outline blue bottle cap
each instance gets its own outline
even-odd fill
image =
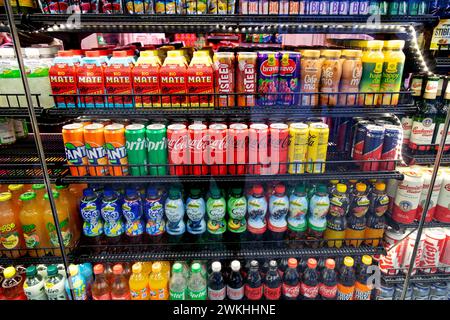
[[[158,196],[158,192],[156,188],[152,186],[153,187],[148,187],[147,192],[147,196],[152,197]]]
[[[83,191],[83,197],[90,197],[95,196],[95,195],[94,191],[90,188],[85,188]]]
[[[136,195],[137,193],[136,189],[134,188],[130,188],[132,187],[128,188],[127,188],[125,193],[127,197],[132,197]]]

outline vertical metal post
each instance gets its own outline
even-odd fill
[[[67,273],[69,264],[67,255],[66,254],[61,230],[51,186],[51,183],[46,162],[45,155],[35,112],[32,101],[31,93],[26,75],[24,61],[22,56],[22,52],[17,29],[15,25],[13,13],[10,1],[6,0],[4,4],[6,11],[11,35],[13,39],[13,44],[18,64],[25,93],[26,100],[32,128],[34,133],[34,137],[43,174],[43,179],[48,195],[57,234],[63,262]],[[71,295],[73,300],[73,293],[71,289]]]
[[[443,130],[443,136],[441,139],[438,152],[435,159],[433,171],[431,178],[430,185],[424,206],[424,208],[418,227],[417,231],[417,235],[408,270],[405,280],[403,284],[403,288],[401,296],[401,300],[405,299],[411,276],[414,266],[414,261],[415,261],[422,232],[427,212],[429,208],[431,198],[436,178],[441,161],[445,144],[446,139],[450,124],[450,110],[447,113]]]

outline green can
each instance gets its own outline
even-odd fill
[[[140,176],[148,174],[147,163],[147,146],[145,134],[145,126],[142,124],[133,124],[126,126],[125,131],[126,146],[128,157],[128,161],[130,170],[130,174],[134,176]]]
[[[149,172],[150,170],[150,175],[166,175],[167,173],[167,134],[166,125],[159,123],[154,123],[156,124],[151,124],[146,127],[147,149],[148,157],[148,161],[151,166]],[[163,165],[161,166],[153,166],[155,165]]]

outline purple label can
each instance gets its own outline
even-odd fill
[[[309,4],[309,14],[312,15],[317,15],[319,14],[320,6],[320,1],[310,1]]]
[[[279,53],[277,52],[262,51],[257,53],[257,67],[258,79],[257,83],[258,87],[258,95],[257,104],[261,106],[271,106],[276,104],[277,100],[277,96],[279,71],[279,67],[280,63],[279,58]]]
[[[359,14],[361,15],[365,15],[369,14],[369,0],[361,0],[359,4]]]
[[[281,105],[290,106],[294,105],[298,105],[299,101],[299,97],[298,93],[300,88],[299,77],[300,79],[300,61],[301,57],[300,53],[296,52],[280,52],[279,72],[278,85],[278,93],[280,93],[278,100]]]
[[[319,14],[322,15],[329,15],[330,13],[330,2],[327,0],[322,0],[320,3],[319,10]]]

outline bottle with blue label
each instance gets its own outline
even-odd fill
[[[186,201],[186,213],[188,218],[187,227],[187,232],[192,235],[198,236],[202,234],[206,231],[206,224],[205,220],[206,206],[205,202],[201,194],[201,190],[197,188],[192,188],[188,197]]]
[[[98,199],[97,195],[92,188],[87,188],[83,190],[83,196],[80,203],[80,213],[83,220],[83,233],[88,243],[93,245],[97,245],[101,243],[103,232],[103,222],[99,208],[100,208]]]
[[[90,263],[84,263],[78,265],[80,274],[83,276],[86,282],[86,289],[88,297],[88,299],[92,299],[92,293],[91,288],[94,281],[93,268],[92,264]]]
[[[165,213],[167,220],[166,230],[168,234],[172,236],[169,240],[177,242],[184,233],[186,228],[184,221],[183,222],[185,212],[184,205],[180,190],[174,186],[169,189],[169,195],[165,203]]]
[[[287,229],[287,222],[286,218],[289,211],[289,199],[285,192],[285,186],[282,184],[277,184],[274,190],[274,194],[270,197],[269,204],[269,209],[268,228],[270,231],[270,235],[272,240],[282,240]]]
[[[122,213],[125,219],[125,233],[130,243],[140,243],[142,242],[145,229],[145,225],[143,219],[143,206],[141,198],[135,188],[127,188],[126,191],[124,201],[122,205]]]
[[[268,208],[268,204],[264,194],[264,190],[261,184],[257,184],[253,186],[247,199],[247,204],[248,218],[247,222],[250,240],[255,241],[262,240],[265,232],[267,228],[267,224],[266,219]],[[256,244],[260,244],[260,242],[256,242]]]
[[[155,187],[149,187],[147,190],[147,194],[144,205],[144,210],[147,221],[146,226],[146,233],[154,240],[163,235],[165,231],[164,208],[164,203],[162,198],[158,191]]]
[[[287,221],[288,229],[288,237],[290,241],[290,247],[295,248],[302,246],[299,240],[305,239],[305,235],[307,227],[307,222],[306,217],[308,210],[309,203],[306,191],[304,184],[298,184],[295,188],[293,193],[289,197],[289,209]]]
[[[207,200],[206,207],[206,211],[208,219],[207,225],[207,229],[209,237],[212,241],[218,241],[222,240],[222,236],[226,230],[226,222],[225,218],[226,212],[226,202],[220,190],[217,186],[213,186],[210,190],[210,195]]]
[[[108,244],[118,244],[121,242],[122,236],[124,232],[124,225],[122,219],[122,212],[117,195],[113,190],[105,188],[102,201],[101,208],[101,214],[103,218],[104,222],[104,232],[106,236]]]
[[[82,275],[80,274],[78,265],[73,265],[72,263],[69,267],[69,273],[70,275],[68,281],[70,281],[72,285],[74,299],[77,300],[88,300],[87,288],[86,281]]]
[[[320,247],[320,242],[326,229],[327,221],[326,217],[329,211],[330,205],[330,201],[328,193],[328,189],[326,185],[321,184],[317,185],[315,193],[310,200],[309,207],[308,225],[307,234],[307,240],[309,240],[306,244],[311,247],[316,248]]]

